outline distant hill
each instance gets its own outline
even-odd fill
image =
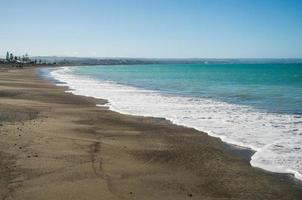
[[[257,59],[227,59],[205,58],[195,58],[185,59],[179,58],[181,59],[158,58],[99,58],[77,57],[67,57],[45,56],[38,56],[36,57],[31,57],[31,59],[36,60],[41,60],[47,63],[54,63],[68,65],[68,64],[73,65],[122,65],[145,64],[192,64],[197,63],[195,64],[206,63],[210,64],[213,63],[270,63],[302,63],[302,59],[269,59],[265,58]]]

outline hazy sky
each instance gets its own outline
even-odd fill
[[[0,55],[4,55],[7,50],[20,54],[27,52],[31,55],[87,56],[102,57],[199,57],[233,58],[238,57],[244,58],[261,57],[294,57],[302,58],[302,0],[183,0],[53,0],[0,0]]]

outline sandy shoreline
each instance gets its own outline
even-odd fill
[[[96,103],[100,104],[105,101],[65,93],[64,88],[55,86],[49,81],[42,80],[38,77],[35,69],[14,70],[0,69],[0,157],[0,199],[136,199],[302,199],[302,192],[298,190],[296,185],[265,171],[250,167],[249,162],[230,150],[219,140],[190,128],[180,127],[161,119],[130,116],[120,114],[109,110],[105,107],[95,107]]]

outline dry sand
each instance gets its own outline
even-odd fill
[[[72,95],[64,92],[64,87],[58,87],[38,77],[35,68],[14,70],[0,69],[0,199],[5,200],[15,199],[22,200],[71,200],[85,199],[89,200],[132,199],[172,200],[195,199],[271,199],[302,199],[302,194],[294,185],[282,180],[273,174],[262,170],[250,167],[249,162],[228,150],[220,140],[209,136],[193,129],[173,125],[167,121],[160,119],[129,116],[110,111],[105,107],[96,107],[95,103],[102,103],[106,101]]]

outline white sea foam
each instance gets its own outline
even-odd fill
[[[72,74],[72,68],[68,67],[64,67],[51,72],[52,76],[62,82],[71,89],[72,94],[80,95],[106,99],[109,101],[108,106],[112,110],[127,114],[146,116],[161,117],[165,118],[176,124],[187,126],[206,132],[210,135],[221,138],[223,141],[241,146],[250,148],[256,151],[251,160],[251,165],[257,167],[274,172],[283,173],[292,173],[297,178],[302,180],[302,116],[294,115],[267,113],[247,106],[236,105],[204,98],[195,98],[167,95],[153,91],[140,89],[133,87],[98,80],[85,76]]]

